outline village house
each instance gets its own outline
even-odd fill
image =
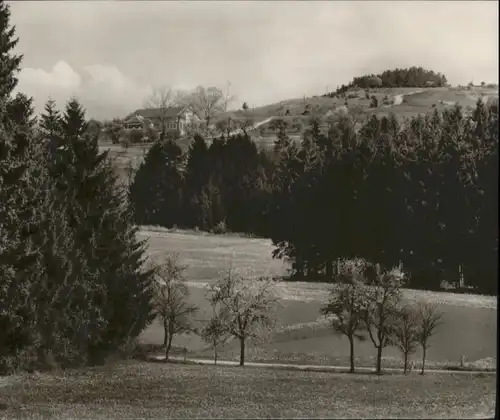
[[[178,107],[158,108],[151,108],[139,109],[135,111],[124,120],[124,127],[127,129],[135,129],[154,128],[161,132],[163,126],[165,129],[165,133],[167,137],[181,137],[186,135],[186,130],[189,125],[196,122],[198,119],[192,111],[189,106],[176,106]]]

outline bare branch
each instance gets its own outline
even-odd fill
[[[221,89],[214,87],[210,87],[206,88],[202,86],[197,86],[192,92],[186,93],[182,93],[180,96],[181,100],[184,105],[189,105],[198,118],[206,122],[207,129],[209,126],[211,121],[216,113],[224,111],[224,105],[225,97]]]
[[[180,104],[179,100],[180,96],[178,92],[173,91],[170,87],[162,86],[154,89],[152,94],[144,104],[146,108],[151,108],[159,110],[158,116],[158,120],[160,124],[160,131],[164,134],[166,130],[166,125],[168,118],[168,110],[172,107]]]
[[[218,282],[210,286],[208,290],[208,298],[211,303],[220,305],[221,310],[226,314],[224,320],[226,331],[234,337],[240,340],[241,351],[240,364],[243,365],[245,340],[250,339],[256,340],[273,327],[276,317],[276,311],[279,305],[273,279],[265,277],[254,278],[250,276],[244,276],[231,270]]]
[[[417,306],[419,325],[418,340],[421,345],[426,349],[430,348],[429,339],[435,334],[437,327],[443,324],[442,319],[443,314],[439,311],[437,305],[427,302],[419,302]]]
[[[198,310],[197,306],[187,303],[190,293],[185,281],[184,271],[187,268],[179,263],[177,255],[166,255],[160,263],[156,263],[153,268],[155,276],[154,292],[153,303],[158,317],[160,317],[163,323],[165,335],[164,345],[167,359],[173,338],[176,334],[189,333],[194,331],[191,318]]]

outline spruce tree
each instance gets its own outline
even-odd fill
[[[32,333],[32,327],[34,322],[32,301],[30,301],[31,289],[35,281],[37,257],[32,238],[37,229],[36,211],[37,195],[37,181],[33,150],[33,128],[34,122],[31,100],[20,93],[12,99],[12,93],[17,83],[16,74],[23,56],[14,55],[12,51],[18,41],[15,37],[15,28],[10,26],[10,7],[0,0],[0,227],[0,309],[0,358],[1,370],[10,362],[17,364],[21,359],[19,354],[33,344],[35,339]]]
[[[63,114],[62,125],[66,137],[74,141],[81,139],[87,130],[88,124],[85,118],[85,111],[76,98],[73,98],[67,103],[64,115]]]
[[[84,260],[87,282],[84,286],[82,300],[74,302],[77,309],[87,306],[87,320],[86,337],[81,344],[87,347],[89,362],[93,363],[100,362],[104,356],[129,340],[136,337],[151,320],[150,298],[152,273],[143,269],[144,255],[144,244],[137,241],[130,208],[124,191],[118,187],[112,164],[106,153],[99,153],[97,139],[86,132],[86,123],[84,110],[74,98],[67,105],[62,124],[66,146],[61,152],[67,159],[63,160],[67,165],[66,170],[61,172],[65,178],[68,216],[70,226],[74,231],[76,243]]]
[[[0,99],[7,100],[15,88],[18,81],[16,75],[20,69],[20,64],[22,60],[22,55],[17,55],[12,52],[18,42],[18,38],[15,37],[15,27],[10,25],[10,13],[9,6],[2,0],[0,0],[0,55],[1,59],[0,74]]]
[[[206,188],[210,174],[208,156],[208,147],[202,135],[196,134],[193,139],[188,151],[185,175],[184,212],[185,216],[183,218],[186,226],[192,227],[196,226],[204,230],[214,227],[208,224],[209,217],[207,211],[210,206]]]
[[[160,140],[151,146],[143,162],[140,166],[130,187],[130,198],[135,210],[136,223],[140,225],[157,225],[170,228],[181,220],[181,211],[183,180],[181,172],[183,160],[182,151],[178,145],[170,140],[164,141]]]
[[[50,98],[45,105],[44,109],[44,113],[42,113],[39,124],[42,137],[44,138],[51,153],[51,156],[55,154],[58,147],[61,146],[62,136],[62,118],[59,111],[56,108],[56,103]]]

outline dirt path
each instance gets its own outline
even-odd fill
[[[407,96],[423,92],[423,90],[419,90],[417,91],[411,92],[403,94],[395,95],[394,98],[394,105],[401,105],[405,96]]]
[[[282,369],[306,371],[331,372],[343,373],[348,372],[349,368],[345,366],[308,365],[281,363],[271,363],[245,362],[245,367],[264,368]],[[496,375],[496,371],[488,371],[474,370],[468,371],[436,369],[426,369],[426,372],[430,374],[479,374]],[[195,359],[179,357],[170,357],[171,361],[181,362],[185,361],[191,363],[206,365],[213,365],[214,363],[213,359]],[[224,366],[237,366],[240,364],[236,361],[218,360],[216,364]],[[356,370],[359,373],[365,373],[374,371],[373,367],[357,367]],[[152,356],[150,360],[160,362],[165,361],[165,357],[162,355]],[[398,368],[384,368],[383,370],[387,372],[402,373],[402,369]]]
[[[273,119],[273,117],[270,117],[266,119],[256,123],[250,128],[246,131],[254,130],[261,126],[267,123]],[[233,135],[238,134],[243,132],[244,131],[240,128],[236,129],[229,133],[229,135]]]

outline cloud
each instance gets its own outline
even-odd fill
[[[72,93],[78,95],[90,113],[104,113],[106,117],[126,114],[143,103],[150,85],[166,85],[187,88],[199,85],[223,87],[228,79],[240,102],[259,105],[299,96],[319,94],[365,73],[377,73],[389,68],[418,65],[444,73],[452,84],[465,84],[470,80],[498,82],[498,4],[490,1],[402,2],[387,1],[361,2],[245,2],[170,2],[12,2],[12,19],[19,37],[18,52],[24,54],[21,88],[38,100],[45,101],[50,93],[56,100],[65,102]]]
[[[74,71],[65,61],[60,61],[55,64],[50,72],[48,72],[42,69],[38,69],[26,68],[21,71],[19,78],[20,83],[29,86],[46,86],[47,88],[64,89],[73,89],[78,88],[81,82],[81,78],[79,74]]]
[[[40,112],[49,97],[56,101],[59,109],[63,108],[65,103],[72,97],[77,97],[86,109],[88,116],[102,119],[107,118],[122,117],[141,105],[146,98],[150,95],[152,90],[149,85],[141,85],[125,75],[117,67],[95,64],[86,66],[79,72],[72,68],[70,64],[61,60],[56,63],[49,71],[39,68],[23,68],[18,77],[19,81],[18,90],[34,98],[36,111]]]

